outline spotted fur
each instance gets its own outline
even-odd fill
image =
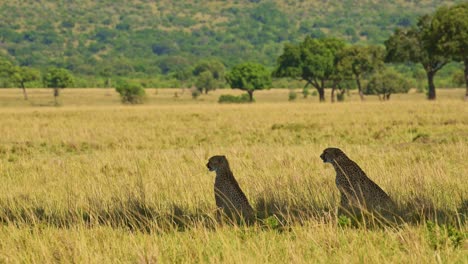
[[[340,208],[343,210],[350,210],[351,207],[364,208],[367,210],[384,209],[389,209],[393,206],[393,202],[389,196],[375,183],[368,177],[365,173],[355,162],[348,158],[344,152],[337,148],[326,148],[320,156],[325,163],[331,163],[336,171],[336,185],[340,192],[341,196]]]
[[[225,156],[212,156],[206,165],[210,171],[216,171],[216,176],[214,185],[214,189],[216,205],[227,215],[232,219],[236,219],[237,220],[242,219],[249,222],[254,218],[254,212],[245,195],[234,177],[227,160]]]

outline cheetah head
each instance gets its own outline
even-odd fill
[[[336,148],[326,148],[320,156],[324,163],[331,163],[337,158],[343,155],[346,155],[340,149]]]
[[[216,171],[220,168],[226,167],[227,165],[227,160],[225,156],[218,155],[216,156],[210,157],[207,164],[206,165],[210,172],[211,171]]]

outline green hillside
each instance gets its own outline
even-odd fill
[[[282,50],[284,42],[299,42],[307,35],[340,37],[351,43],[363,42],[382,44],[397,26],[411,26],[419,15],[432,12],[441,4],[452,4],[459,1],[427,0],[356,0],[334,1],[321,0],[305,1],[263,1],[259,0],[219,1],[191,1],[109,0],[97,1],[83,0],[79,1],[63,0],[10,0],[0,4],[0,54],[18,64],[43,69],[50,66],[64,67],[81,76],[123,76],[138,77],[167,75],[190,67],[199,60],[216,57],[229,67],[242,61],[253,61],[272,66]]]

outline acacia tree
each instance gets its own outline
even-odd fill
[[[28,67],[24,67],[16,66],[12,68],[10,77],[11,81],[17,85],[22,89],[25,101],[26,100],[28,100],[28,96],[26,91],[25,84],[29,82],[36,81],[40,79],[40,73],[36,70]]]
[[[234,66],[231,71],[227,73],[225,78],[226,78],[227,83],[232,87],[230,88],[239,89],[247,92],[249,96],[249,101],[252,102],[253,100],[253,92],[256,90],[268,89],[271,85],[271,76],[269,71],[262,65],[257,63],[248,62]]]
[[[58,68],[50,68],[47,72],[43,78],[44,83],[45,87],[53,88],[54,94],[54,99],[56,106],[57,104],[57,98],[59,95],[59,89],[62,89],[71,86],[73,83],[73,78],[71,74],[66,69]]]
[[[359,93],[361,100],[364,100],[364,96],[361,82],[362,78],[364,78],[383,67],[384,61],[383,62],[385,51],[381,47],[377,46],[364,46],[354,45],[352,46],[348,46],[342,49],[338,55],[337,64],[336,66],[338,71],[344,73],[349,76],[350,75],[355,80]]]
[[[380,72],[376,73],[372,76],[367,85],[366,94],[374,94],[378,95],[380,100],[384,101],[390,99],[391,94],[396,93],[406,93],[409,91],[410,87],[409,83],[399,74],[393,70],[387,69]]]
[[[428,84],[428,100],[436,100],[436,93],[434,81],[435,74],[446,65],[450,61],[447,57],[437,53],[435,36],[434,32],[431,28],[432,17],[427,15],[424,16],[420,17],[416,27],[413,27],[409,29],[396,29],[394,33],[385,43],[386,49],[387,51],[385,59],[386,62],[406,62],[421,63],[426,73]]]
[[[343,41],[332,38],[315,39],[308,36],[299,45],[287,44],[284,47],[283,54],[278,58],[277,62],[278,66],[272,74],[276,77],[290,77],[306,81],[305,90],[309,84],[316,88],[319,95],[319,101],[325,101],[324,91],[326,82],[333,79],[336,77],[335,56],[345,45]]]
[[[446,7],[442,7],[437,10],[432,21],[432,29],[434,33],[436,42],[437,53],[443,56],[449,57],[453,60],[465,63],[464,64],[464,76],[466,88],[465,100],[468,100],[468,1],[448,8]]]

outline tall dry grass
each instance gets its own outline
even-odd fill
[[[287,90],[275,90],[256,93],[257,103],[250,105],[220,105],[213,103],[222,90],[195,102],[186,94],[173,99],[173,90],[161,90],[158,94],[149,93],[148,104],[139,106],[121,106],[113,91],[83,90],[64,90],[61,107],[40,107],[15,100],[15,90],[0,91],[0,223],[0,261],[8,263],[41,262],[122,263],[147,262],[274,262],[347,262],[439,262],[462,263],[467,261],[466,224],[468,188],[466,158],[468,154],[468,107],[462,100],[463,90],[442,91],[438,102],[427,102],[421,94],[399,95],[385,103],[369,100],[363,103],[356,101],[356,97],[345,103],[316,103],[316,98],[287,103]],[[338,198],[332,167],[321,162],[319,155],[328,146],[340,147],[405,210],[405,222],[375,227],[369,226],[348,227],[340,224],[335,215]],[[241,186],[261,218],[268,219],[249,227],[220,224],[215,221],[213,188],[214,174],[207,171],[205,165],[208,158],[217,154],[226,155]],[[31,96],[33,103],[47,102],[46,95],[34,90]]]

